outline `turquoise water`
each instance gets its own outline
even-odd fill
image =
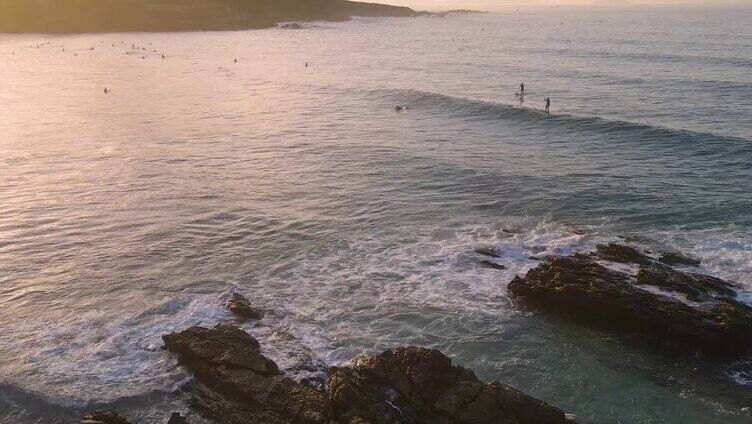
[[[581,251],[626,234],[640,236],[642,245],[675,247],[703,259],[704,271],[752,287],[752,52],[749,10],[636,9],[629,11],[566,10],[409,19],[357,19],[351,22],[310,24],[306,29],[176,34],[116,34],[50,37],[34,35],[1,36],[0,137],[0,423],[73,422],[86,409],[105,405],[148,423],[162,422],[164,412],[184,408],[181,388],[189,378],[159,347],[161,334],[191,325],[230,320],[222,300],[235,289],[270,311],[262,322],[244,324],[274,360],[295,376],[306,376],[301,363],[334,364],[401,343],[437,347],[486,379],[498,379],[571,412],[583,423],[742,423],[751,419],[741,409],[752,405],[752,365],[744,362],[719,365],[661,355],[604,334],[553,320],[507,300],[506,283],[536,264],[529,256]],[[503,251],[504,271],[481,268],[473,249],[490,244]],[[527,88],[523,104],[513,95],[522,80]],[[551,115],[542,113],[544,96],[552,98]]]

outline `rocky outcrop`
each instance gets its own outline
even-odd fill
[[[130,424],[132,422],[120,416],[115,413],[107,411],[96,411],[91,414],[87,415],[81,420],[80,424]]]
[[[188,401],[188,406],[194,411],[211,423],[222,424],[249,424],[253,423],[276,424],[290,424],[291,420],[276,413],[268,409],[261,408],[253,403],[226,396],[199,383],[194,385],[191,389],[191,396]]]
[[[479,380],[471,371],[455,365],[439,351],[416,347],[398,348],[378,355],[358,357],[351,365],[330,368],[325,391],[313,389],[279,373],[277,365],[261,354],[258,342],[251,336],[236,327],[221,324],[212,329],[194,327],[164,336],[165,347],[178,355],[180,361],[190,369],[201,383],[194,388],[190,407],[208,419],[221,424],[264,423],[381,423],[469,424],[473,423],[550,424],[569,422],[562,411],[498,382],[487,383]]]
[[[735,297],[739,288],[736,284],[727,282],[721,279],[706,275],[679,271],[666,266],[642,266],[636,276],[636,283],[644,285],[659,287],[685,295],[690,300],[696,302],[712,302],[719,300],[736,303]]]
[[[257,319],[261,319],[263,316],[263,311],[252,306],[249,300],[243,296],[237,293],[232,293],[226,303],[227,309],[236,315],[244,318]]]
[[[613,243],[606,245],[600,245],[596,246],[596,256],[601,259],[614,262],[640,264],[648,264],[652,262],[651,258],[632,247]]]
[[[735,301],[735,285],[713,277],[678,271],[658,263],[636,249],[616,245],[598,246],[597,257],[606,260],[641,264],[636,276],[608,268],[586,255],[548,258],[537,267],[529,270],[524,277],[515,277],[508,286],[509,294],[541,308],[569,317],[593,326],[628,333],[691,353],[698,351],[712,357],[737,358],[747,355],[752,350],[752,308]]]
[[[242,330],[232,325],[220,324],[212,329],[195,326],[179,332],[162,336],[167,349],[179,355],[179,360],[195,374],[199,380],[218,392],[245,404],[252,410],[265,411],[280,417],[302,423],[319,423],[324,415],[324,397],[322,393],[282,375],[276,363],[262,354],[257,340]]]
[[[417,347],[403,347],[374,356],[361,357],[350,367],[338,367],[331,370],[327,396],[333,414],[342,422],[364,422],[376,424],[400,422],[405,423],[566,423],[565,414],[560,410],[498,382],[485,383],[479,380],[471,371],[452,364],[451,360],[438,351]]]
[[[501,253],[496,248],[492,247],[479,247],[475,249],[475,253],[488,257],[493,258],[501,258]]]

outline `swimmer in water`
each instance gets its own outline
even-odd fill
[[[543,100],[545,100],[545,112],[548,113],[549,113],[550,105],[550,97],[547,97]]]
[[[524,97],[525,93],[525,88],[524,83],[523,81],[520,85],[519,97]]]

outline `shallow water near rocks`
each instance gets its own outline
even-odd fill
[[[669,358],[610,335],[558,321],[508,301],[505,284],[547,255],[592,250],[596,244],[630,234],[649,248],[676,248],[704,261],[701,271],[738,282],[752,290],[752,80],[751,11],[664,10],[600,11],[571,10],[409,19],[359,19],[346,23],[321,23],[304,29],[174,34],[118,34],[46,37],[1,35],[0,137],[0,423],[74,422],[84,409],[98,405],[118,409],[145,423],[161,423],[169,411],[184,408],[182,389],[191,378],[161,349],[160,335],[195,324],[210,325],[232,318],[223,306],[228,294],[236,290],[269,312],[262,321],[243,323],[280,367],[304,379],[321,371],[303,363],[335,364],[402,343],[436,347],[485,379],[503,381],[572,413],[583,423],[743,423],[751,417],[741,409],[752,405],[752,363],[707,364],[698,359]],[[483,268],[477,247],[496,247],[505,270]],[[524,79],[528,98],[521,104],[513,94]],[[125,54],[132,42],[158,52]],[[540,112],[546,96],[552,97],[552,115]]]

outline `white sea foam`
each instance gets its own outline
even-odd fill
[[[56,403],[75,406],[95,402],[100,403],[156,391],[173,392],[183,384],[188,375],[178,367],[174,359],[158,348],[162,346],[161,335],[192,325],[213,325],[220,320],[227,318],[227,313],[217,306],[221,295],[186,295],[147,306],[141,311],[129,316],[113,316],[109,311],[101,310],[82,311],[76,319],[65,322],[45,323],[36,329],[35,336],[41,344],[40,348],[25,353],[20,361],[21,369],[15,378],[22,379],[25,385],[33,391],[50,393],[50,388],[55,387],[51,400]]]
[[[317,271],[315,266],[301,261],[301,290],[326,278],[338,279],[344,287],[351,285],[359,293],[372,293],[376,295],[351,306],[393,312],[395,304],[412,305],[439,310],[442,315],[458,317],[476,314],[494,316],[501,320],[511,312],[504,288],[514,275],[523,274],[547,256],[592,251],[597,244],[616,240],[598,235],[597,231],[573,231],[565,225],[545,221],[538,223],[523,223],[496,228],[480,227],[456,230],[428,230],[409,242],[374,252],[371,240],[366,240],[349,251],[362,252],[363,260],[332,273],[329,267]],[[211,294],[186,294],[150,305],[131,315],[114,317],[106,311],[94,310],[82,312],[77,320],[40,326],[36,337],[44,341],[45,348],[25,354],[21,363],[27,368],[18,377],[31,376],[32,389],[41,391],[50,386],[58,387],[51,399],[57,403],[75,405],[110,401],[154,391],[175,392],[190,376],[162,349],[161,335],[193,325],[212,326],[220,321],[235,320],[224,308],[224,301],[232,290],[243,292],[243,287],[228,285],[224,292]],[[237,322],[261,341],[263,352],[276,361],[284,371],[299,379],[323,380],[327,366],[347,361],[360,351],[334,346],[349,334],[372,331],[344,321],[340,326],[323,328],[319,320],[305,318],[310,313],[294,304],[286,305],[268,296],[255,300],[270,311],[261,322]],[[675,246],[703,259],[707,271],[748,283],[741,274],[750,267],[750,252],[739,243],[731,243],[736,249],[725,248],[715,257],[709,253],[718,242],[712,239],[701,246]],[[505,270],[489,269],[479,266],[479,261],[490,259],[475,252],[478,247],[490,247],[500,254],[494,261],[504,266]],[[684,295],[648,286],[639,286],[645,290],[693,305]],[[603,263],[611,268],[634,275],[636,268],[632,265]],[[353,260],[340,252],[333,252],[332,263]],[[736,371],[731,377],[740,383],[747,373]],[[749,301],[752,292],[743,290],[738,298]]]

